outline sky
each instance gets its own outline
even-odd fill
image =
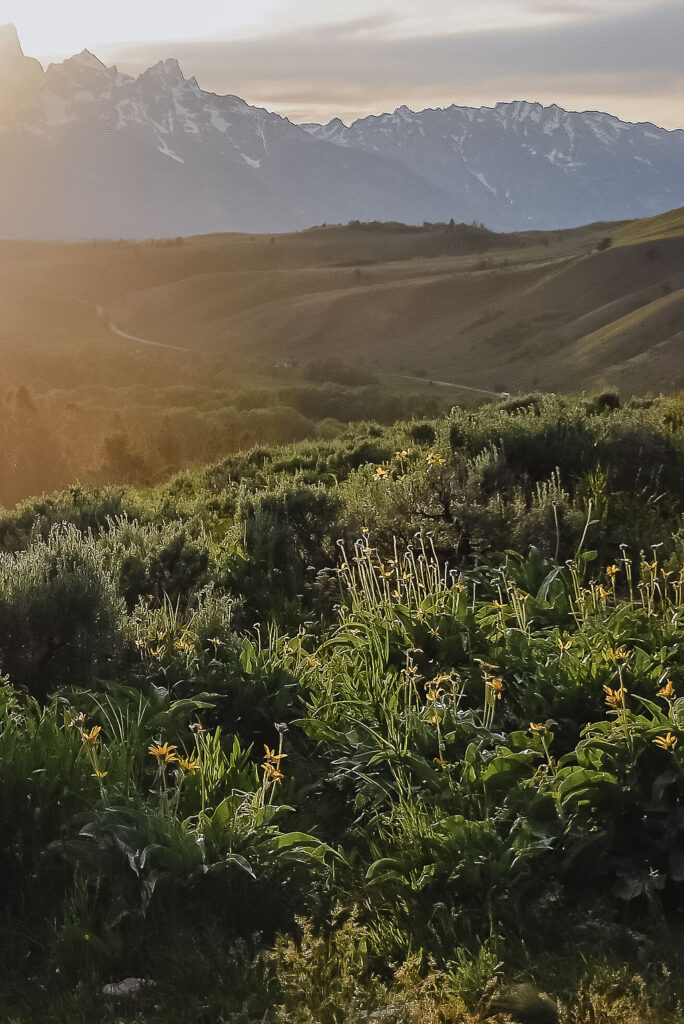
[[[16,24],[25,53],[48,63],[88,48],[108,63],[135,75],[161,58],[177,57],[186,76],[194,75],[204,90],[234,94],[300,121],[324,121],[339,115],[345,122],[406,104],[413,109],[457,103],[478,106],[516,99],[555,103],[570,109],[599,109],[631,121],[649,121],[670,129],[684,127],[684,2],[678,0],[348,0],[111,0],[0,0],[0,23]]]

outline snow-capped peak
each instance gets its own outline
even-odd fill
[[[52,237],[132,234],[146,236],[220,230],[274,231],[349,219],[476,221],[498,230],[559,227],[595,221],[647,216],[684,204],[684,131],[666,132],[651,125],[633,125],[601,112],[574,112],[523,99],[491,107],[452,106],[414,111],[405,103],[390,113],[364,117],[347,126],[338,116],[324,125],[299,125],[235,96],[204,92],[193,77],[186,79],[176,59],[166,59],[133,79],[107,67],[88,50],[46,70],[23,54],[15,28],[0,28],[0,161],[10,179],[22,184],[4,192],[13,199],[0,207],[0,235]],[[46,207],[43,191],[30,200],[31,181],[54,182],[56,202]],[[101,204],[103,193],[118,197],[114,204]],[[39,163],[45,171],[41,179],[34,172]],[[27,188],[28,199],[15,200]]]

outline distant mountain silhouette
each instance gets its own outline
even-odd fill
[[[235,97],[203,92],[194,78],[185,79],[176,60],[163,61],[134,78],[107,67],[87,50],[44,71],[38,62],[24,56],[13,25],[0,30],[0,236],[25,238],[156,237],[225,231],[276,232],[351,220],[447,221],[480,222],[496,230],[563,227],[599,220],[629,219],[659,213],[684,204],[684,131],[668,132],[649,124],[631,125],[601,112],[569,113],[558,107],[518,102],[477,109],[456,106],[414,113],[404,106],[391,114],[361,119],[348,128],[338,119],[326,125],[299,125]]]

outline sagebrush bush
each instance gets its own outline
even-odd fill
[[[124,604],[111,577],[106,571],[104,553],[91,538],[83,535],[74,527],[54,528],[46,540],[37,541],[25,551],[12,555],[0,554],[0,668],[14,684],[23,687],[40,700],[64,685],[88,687],[100,677],[112,673],[124,650],[127,627]]]

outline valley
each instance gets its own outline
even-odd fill
[[[27,494],[75,482],[150,482],[173,470],[250,444],[286,442],[340,431],[345,422],[374,418],[387,423],[403,415],[423,415],[501,395],[540,390],[571,393],[617,390],[623,397],[675,390],[684,382],[684,228],[680,210],[662,218],[618,225],[601,224],[565,231],[499,235],[476,226],[436,224],[419,227],[378,223],[325,226],[289,235],[211,235],[165,241],[64,244],[0,241],[0,325],[4,378],[4,461],[0,469],[0,501],[11,502]]]

